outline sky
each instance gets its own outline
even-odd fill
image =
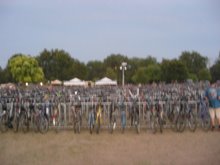
[[[93,60],[102,60],[112,54],[121,54],[130,57],[135,57],[144,58],[150,55],[156,58],[160,62],[163,58],[168,59],[178,58],[183,51],[196,51],[210,59],[210,63],[213,63],[219,55],[220,51],[220,0],[0,0],[0,66],[4,69],[9,58],[14,54],[21,53],[33,56],[37,56],[45,49],[62,49],[69,53],[72,57],[82,62],[86,63]]]

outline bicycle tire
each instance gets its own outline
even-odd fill
[[[39,128],[41,129],[39,129],[42,134],[44,134],[48,132],[49,126],[48,121],[45,117],[41,117],[40,121],[39,125],[40,123],[39,127],[40,126]]]
[[[186,125],[186,122],[184,117],[182,115],[184,114],[180,114],[177,119],[176,124],[175,123],[176,129],[177,131],[182,133],[185,129]]]
[[[3,133],[7,132],[8,128],[7,123],[8,122],[7,119],[7,115],[3,115],[0,120],[0,128],[2,133]]]
[[[160,116],[159,118],[158,116],[158,122],[160,130],[160,133],[163,133],[163,121]]]
[[[79,135],[81,130],[80,121],[78,121],[76,127],[77,125],[77,133],[79,133]]]
[[[113,132],[113,124],[114,123],[110,122],[109,127],[109,133],[112,134]]]
[[[157,123],[156,119],[152,114],[150,117],[150,126],[153,134],[155,134],[157,131]]]
[[[136,130],[137,134],[140,134],[140,124],[138,124],[140,123],[136,124]]]
[[[26,115],[21,115],[20,121],[20,125],[23,132],[24,133],[26,133],[28,130],[28,125]]]
[[[203,117],[201,120],[201,126],[204,132],[205,131],[206,132],[210,130],[211,126],[211,121],[210,116],[205,116],[207,117]]]
[[[195,132],[195,131],[197,127],[197,123],[196,116],[191,112],[189,112],[189,119],[188,120],[189,128],[191,132]]]
[[[34,132],[36,133],[39,132],[40,128],[39,130],[39,119],[34,119],[32,124]]]
[[[93,125],[91,121],[89,126],[90,132],[91,135],[93,132]]]
[[[97,122],[96,133],[99,134],[100,130],[100,117],[98,117]]]
[[[19,121],[17,116],[14,116],[13,123],[12,121],[13,129],[14,133],[17,133],[18,132],[19,122],[17,121]]]

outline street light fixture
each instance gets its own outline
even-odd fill
[[[124,88],[124,71],[128,70],[127,69],[127,63],[126,62],[122,62],[120,68],[121,71],[122,69],[122,85]]]

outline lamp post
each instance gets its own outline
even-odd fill
[[[124,71],[127,70],[127,63],[126,62],[122,62],[120,68],[121,71],[122,69],[122,85],[124,88]]]

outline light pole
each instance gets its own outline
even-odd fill
[[[127,63],[126,62],[122,62],[120,68],[121,71],[122,69],[122,85],[124,88],[124,71],[127,70]]]

